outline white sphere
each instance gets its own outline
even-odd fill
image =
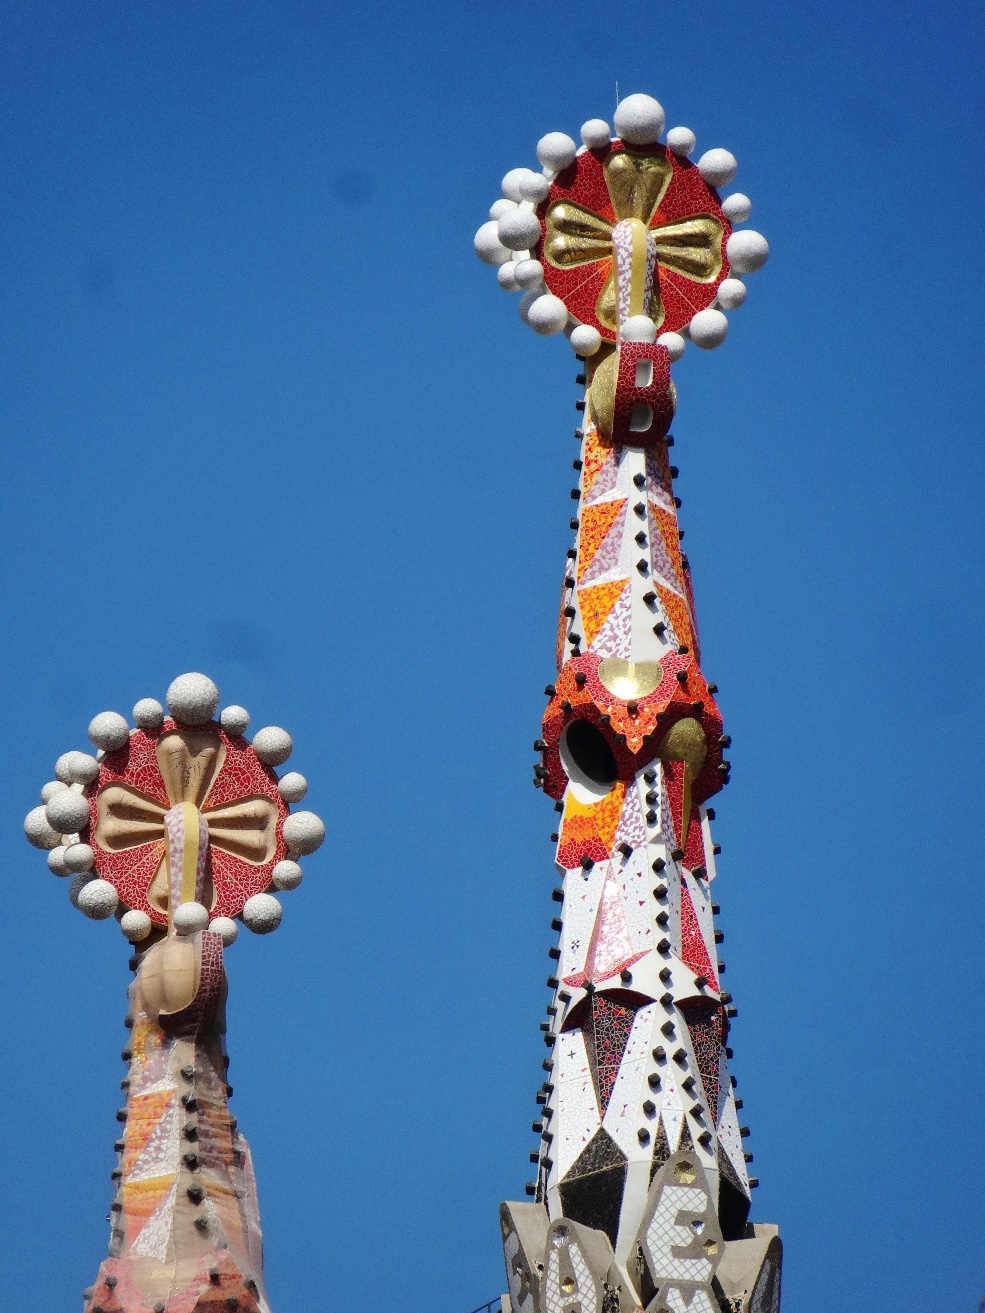
[[[271,877],[274,887],[280,890],[289,891],[297,888],[302,880],[302,869],[298,863],[290,860],[282,860],[275,865]]]
[[[265,934],[274,931],[280,924],[283,912],[282,906],[276,898],[268,894],[262,893],[253,896],[246,901],[242,913],[242,921],[255,934]]]
[[[696,137],[693,131],[685,127],[675,127],[668,131],[666,139],[669,149],[679,157],[686,158],[692,153],[696,145]]]
[[[497,225],[499,240],[503,245],[513,251],[526,251],[537,243],[541,235],[540,221],[529,204],[525,204],[501,217]]]
[[[505,291],[512,292],[519,290],[519,286],[516,280],[515,273],[516,266],[513,260],[509,260],[498,268],[497,275],[497,280],[500,287]]]
[[[652,343],[656,341],[657,332],[656,326],[651,318],[645,315],[635,315],[627,318],[620,326],[620,337],[622,341],[641,343]]]
[[[253,748],[262,763],[269,766],[276,766],[282,764],[290,757],[293,745],[290,735],[281,727],[269,726],[257,731],[252,741]]]
[[[475,235],[474,246],[476,253],[483,262],[495,266],[501,265],[511,258],[511,253],[500,241],[498,233],[498,222],[493,219],[481,225]]]
[[[120,927],[126,938],[134,944],[147,938],[151,932],[152,926],[151,918],[146,912],[136,909],[132,909],[124,913],[120,920]]]
[[[572,348],[579,357],[587,358],[597,353],[602,346],[602,337],[598,330],[588,325],[578,325],[572,330],[569,340]]]
[[[115,712],[107,711],[94,716],[88,728],[88,736],[95,746],[107,752],[116,751],[127,743],[129,736],[129,725],[123,716]]]
[[[209,930],[219,934],[225,947],[230,946],[236,939],[238,935],[238,926],[232,918],[220,916],[213,919],[209,924]]]
[[[528,323],[528,313],[530,308],[543,292],[540,288],[534,288],[525,292],[521,298],[518,307],[518,313],[521,319],[525,324]]]
[[[90,883],[98,878],[92,873],[80,873],[73,876],[69,882],[68,889],[68,894],[69,900],[74,907],[79,908],[79,896],[82,890]]]
[[[551,132],[542,137],[537,143],[536,152],[538,160],[543,166],[550,168],[559,173],[573,162],[577,153],[577,146],[571,137],[561,132]]]
[[[542,263],[535,259],[525,259],[516,263],[514,274],[517,285],[524,289],[540,289],[542,285],[544,272]]]
[[[185,935],[194,934],[207,928],[209,923],[209,911],[201,904],[194,901],[189,901],[181,904],[175,909],[172,918],[174,927],[178,934]]]
[[[239,927],[230,916],[213,916],[209,923],[209,929],[219,936],[222,941],[222,948],[229,948],[229,944],[235,944],[236,938],[239,934]]]
[[[675,362],[681,358],[686,348],[686,339],[678,332],[666,332],[659,335],[657,339],[657,344],[664,346],[668,351],[671,363]]]
[[[244,734],[250,723],[250,716],[246,709],[238,705],[232,705],[223,709],[219,718],[220,724],[227,733],[233,736],[240,736]]]
[[[47,783],[42,787],[40,794],[43,803],[47,803],[54,794],[69,787],[67,784],[59,780],[55,780]]]
[[[728,330],[728,319],[721,311],[709,308],[698,312],[692,319],[689,326],[689,336],[695,345],[703,349],[712,349],[718,346],[725,340]]]
[[[503,197],[515,203],[519,203],[523,199],[519,189],[521,180],[531,171],[524,166],[507,171],[502,180],[501,187]]]
[[[80,793],[73,789],[67,789],[57,793],[50,799],[45,808],[48,821],[52,828],[60,834],[76,834],[89,824],[90,812],[88,800]]]
[[[725,309],[732,310],[739,308],[745,301],[747,294],[746,286],[741,280],[733,278],[727,278],[720,284],[717,294],[718,303]]]
[[[70,751],[60,755],[55,764],[55,773],[59,781],[68,784],[78,783],[84,785],[91,783],[96,779],[99,773],[99,763],[93,755],[79,751]]]
[[[95,858],[95,852],[89,844],[83,843],[75,843],[68,846],[65,851],[64,861],[67,871],[74,873],[90,870],[93,866]]]
[[[489,210],[490,219],[497,220],[510,210],[516,207],[518,202],[503,198],[494,202]]]
[[[149,732],[160,728],[164,719],[164,709],[161,703],[156,699],[147,697],[139,700],[134,706],[131,713],[135,724],[141,729]]]
[[[299,811],[287,817],[284,822],[282,831],[284,840],[292,853],[304,855],[312,853],[320,847],[325,837],[325,827],[323,821],[311,811]]]
[[[740,273],[750,273],[759,270],[765,263],[769,254],[769,246],[765,237],[751,229],[736,231],[730,236],[726,244],[726,252],[733,271]]]
[[[627,145],[647,145],[657,142],[664,129],[665,123],[665,113],[662,106],[654,97],[639,93],[624,98],[617,106],[614,117],[615,134]]]
[[[752,204],[748,196],[740,192],[736,192],[723,199],[721,207],[726,216],[733,224],[746,222],[751,214]]]
[[[204,725],[211,721],[217,711],[219,703],[219,689],[207,675],[195,672],[179,675],[169,686],[166,693],[167,706],[173,717],[179,722],[190,725]]]
[[[732,153],[722,148],[714,148],[704,153],[697,162],[697,166],[705,182],[710,186],[717,189],[730,183],[735,176],[738,166],[736,159]]]
[[[52,873],[60,877],[68,876],[71,873],[65,862],[64,858],[66,849],[64,845],[59,845],[49,851],[47,859],[47,864]]]
[[[76,896],[76,906],[89,918],[95,920],[103,920],[113,915],[117,908],[119,900],[114,886],[109,882],[99,878],[92,879],[88,879]]]
[[[549,293],[545,293],[537,298],[528,309],[527,322],[538,334],[546,336],[562,332],[567,322],[567,310],[563,300]]]
[[[304,797],[308,788],[308,783],[305,777],[299,772],[288,772],[278,782],[278,791],[285,802],[292,803],[300,802]]]
[[[520,186],[521,194],[524,200],[536,205],[546,199],[550,191],[550,181],[543,175],[532,171],[521,181]]]
[[[61,832],[54,829],[47,817],[46,804],[33,808],[27,815],[24,822],[25,836],[34,847],[44,850],[52,850],[61,844]],[[66,789],[62,792],[70,792]]]
[[[589,149],[601,149],[609,146],[611,139],[610,125],[604,120],[596,118],[586,121],[582,126],[580,135],[585,146]]]

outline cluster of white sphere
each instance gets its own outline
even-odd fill
[[[91,809],[83,791],[98,778],[102,757],[123,747],[130,737],[130,725],[120,713],[109,711],[94,716],[87,732],[98,754],[70,751],[61,755],[55,763],[55,778],[41,789],[41,804],[28,812],[23,829],[30,844],[48,852],[48,866],[55,875],[69,877],[68,894],[71,904],[93,920],[103,920],[118,914],[120,927],[127,939],[136,944],[149,936],[153,927],[149,914],[136,908],[123,911],[114,885],[96,875],[94,849],[78,837],[89,823]],[[303,872],[297,858],[317,851],[326,836],[324,822],[311,811],[296,811],[286,818],[281,829],[289,855],[274,866],[270,883],[279,892],[298,888]],[[173,681],[166,692],[167,711],[181,724],[198,727],[213,721],[219,708],[219,690],[211,679],[200,673],[186,673]],[[196,902],[185,902],[173,911],[173,925],[178,934],[192,934],[207,928],[219,933],[227,946],[237,938],[237,921],[228,917],[211,917],[207,908]],[[247,900],[240,915],[244,924],[257,935],[276,930],[282,918],[282,903],[271,893],[260,893]],[[291,755],[293,744],[287,730],[270,725],[255,732],[251,746],[262,763],[268,767],[281,766]],[[161,729],[166,709],[154,698],[143,698],[136,703],[131,714],[136,727],[149,731]],[[289,771],[277,779],[278,792],[288,805],[302,801],[307,791],[307,779],[297,771]],[[219,713],[219,723],[230,736],[243,736],[250,723],[249,713],[241,706],[229,705]]]
[[[538,142],[536,152],[542,172],[523,167],[510,170],[502,181],[503,197],[490,207],[489,220],[478,229],[473,244],[481,260],[496,267],[499,286],[510,292],[521,291],[519,317],[538,334],[548,336],[565,331],[577,356],[588,358],[601,349],[602,337],[596,328],[576,323],[561,300],[546,289],[542,263],[531,256],[542,232],[535,208],[547,197],[552,180],[583,151],[607,147],[612,139],[608,122],[594,118],[581,126],[581,150],[572,138],[561,132],[550,132]],[[720,283],[716,305],[697,312],[683,331],[662,334],[655,340],[667,347],[672,361],[681,358],[688,339],[705,350],[721,345],[729,331],[725,310],[736,310],[746,299],[746,287],[739,277],[731,276]],[[630,146],[647,146],[658,142],[665,128],[665,112],[657,100],[645,94],[632,94],[619,102],[614,115],[615,136]],[[731,233],[725,248],[733,274],[748,274],[762,267],[770,251],[763,235],[747,229]],[[707,150],[695,163],[706,183],[717,190],[732,182],[738,166],[734,156],[723,148]],[[666,133],[666,146],[679,158],[688,158],[696,147],[696,136],[689,128],[675,127]],[[745,223],[752,210],[748,196],[737,192],[722,200],[722,209],[732,224]]]

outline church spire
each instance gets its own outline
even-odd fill
[[[728,744],[713,685],[703,674],[690,568],[682,547],[669,432],[677,400],[669,369],[690,342],[706,350],[720,345],[747,291],[739,276],[760,269],[769,251],[764,237],[744,227],[751,205],[743,194],[719,195],[737,171],[730,152],[711,149],[693,164],[694,134],[681,127],[664,134],[664,111],[649,95],[631,95],[617,106],[614,127],[595,119],[582,127],[582,147],[558,131],[537,143],[541,171],[512,169],[475,245],[506,290],[521,291],[520,317],[540,335],[565,333],[582,365],[578,470],[557,637],[557,679],[548,688],[534,780],[559,810],[556,863],[561,880],[548,1014],[536,1178],[527,1188],[533,1202],[502,1204],[501,1219],[513,1313],[715,1313],[720,1309],[777,1313],[781,1248],[775,1227],[749,1224],[753,1179],[728,1062],[732,998],[722,985],[712,888],[716,873],[711,801],[729,780]]]
[[[224,953],[237,937],[239,922],[260,935],[278,928],[282,905],[270,891],[294,890],[302,879],[298,857],[319,848],[325,827],[313,812],[288,810],[306,794],[306,781],[298,772],[274,773],[292,752],[291,736],[278,727],[263,728],[247,741],[248,714],[241,706],[227,706],[217,718],[219,691],[207,676],[187,673],[170,684],[166,711],[155,699],[141,699],[133,709],[134,728],[117,712],[103,712],[92,720],[88,733],[99,754],[69,751],[55,762],[56,779],[42,788],[42,803],[25,820],[27,839],[48,852],[49,868],[67,878],[70,902],[92,920],[116,919],[134,949],[127,1024],[125,1106],[120,1109],[108,1255],[84,1297],[86,1313],[270,1313],[263,1282],[261,1232],[250,1149],[228,1107]]]

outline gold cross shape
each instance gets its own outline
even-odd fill
[[[611,221],[571,199],[557,199],[547,208],[544,259],[561,270],[599,262],[613,257],[612,231],[619,220],[638,219],[651,231],[656,245],[656,263],[698,283],[712,283],[722,271],[723,226],[713,214],[696,214],[682,221],[668,222],[654,221],[673,174],[673,163],[664,155],[621,151],[610,154],[602,166],[606,184],[616,218]],[[609,273],[596,303],[598,321],[615,332],[619,326],[616,281],[614,267]],[[659,328],[665,316],[659,289],[659,278],[654,279],[649,305],[644,310]]]

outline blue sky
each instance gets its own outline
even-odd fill
[[[162,694],[174,674],[201,668],[261,723],[285,724],[330,834],[272,938],[242,937],[228,955],[233,1105],[255,1151],[274,1311],[385,1299],[409,1313],[466,1313],[504,1288],[496,1205],[524,1195],[548,961],[553,811],[528,782],[552,648],[567,530],[575,367],[564,340],[534,338],[470,246],[506,168],[533,163],[538,136],[613,112],[615,90],[650,92],[707,147],[728,146],[773,252],[718,353],[689,352],[679,366],[675,458],[708,672],[733,737],[733,782],[716,807],[728,984],[741,1010],[732,1040],[760,1186],[754,1216],[780,1224],[786,1243],[784,1312],[972,1309],[985,1283],[978,1165],[982,1156],[982,723],[981,8],[959,3],[608,3],[550,8],[517,0],[386,4],[359,10],[295,1],[133,4],[9,3],[0,15],[0,286],[3,582],[2,711],[8,766],[0,829],[7,912],[0,920],[6,999],[1,1220],[9,1306],[72,1307],[104,1256],[129,952],[115,925],[84,922],[19,830],[59,752],[83,746],[90,716]]]

